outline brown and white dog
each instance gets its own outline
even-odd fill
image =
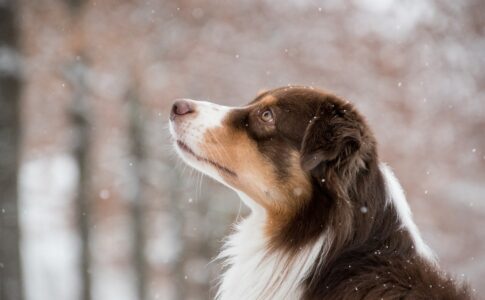
[[[284,87],[263,93],[244,107],[225,107],[208,102],[189,100],[178,100],[174,103],[170,117],[170,130],[175,142],[175,148],[186,163],[234,190],[251,210],[251,214],[236,226],[236,230],[228,239],[220,255],[227,267],[221,278],[217,298],[225,300],[258,299],[470,299],[467,287],[454,281],[439,270],[432,253],[420,236],[400,185],[390,168],[378,160],[376,141],[365,120],[351,104],[325,92],[303,87]]]

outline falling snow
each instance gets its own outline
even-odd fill
[[[110,191],[106,189],[104,189],[100,191],[99,196],[100,198],[105,200],[109,198],[110,198]]]
[[[175,164],[168,139],[164,132],[172,99],[180,97],[207,98],[225,105],[245,105],[260,89],[300,83],[330,90],[356,103],[376,133],[381,158],[390,164],[403,184],[414,216],[425,239],[436,251],[445,269],[466,273],[481,295],[485,293],[481,282],[484,277],[485,237],[483,232],[485,183],[483,143],[484,98],[480,78],[484,78],[483,35],[474,24],[479,24],[483,3],[475,0],[476,10],[468,0],[442,8],[438,1],[355,1],[348,5],[333,1],[317,4],[310,1],[289,1],[273,5],[266,1],[183,2],[122,0],[115,6],[89,2],[77,24],[82,31],[91,68],[86,80],[93,111],[93,197],[109,201],[92,201],[96,215],[92,233],[94,299],[136,300],[134,271],[131,267],[131,224],[125,200],[131,189],[129,172],[145,169],[147,227],[150,231],[146,254],[152,277],[148,298],[173,299],[207,299],[200,290],[207,290],[217,271],[217,263],[209,263],[232,220],[249,213],[233,192],[208,180],[200,181],[190,170]],[[73,31],[68,29],[70,11],[59,1],[47,1],[41,11],[25,0],[19,17],[25,47],[23,113],[25,118],[19,192],[27,295],[28,300],[78,299],[77,267],[79,239],[75,230],[73,190],[78,175],[67,150],[66,105],[73,95],[72,87],[61,73],[68,60],[85,61],[73,48]],[[130,143],[125,131],[124,98],[129,86],[139,87],[139,97],[148,112],[144,120],[148,162],[134,165],[127,153]],[[0,45],[0,72],[19,74],[21,57]],[[304,189],[296,188],[291,192],[297,197],[303,195]],[[369,216],[368,207],[362,206],[359,213]],[[179,296],[178,286],[183,286],[186,297]]]

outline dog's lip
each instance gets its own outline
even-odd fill
[[[198,160],[209,164],[220,170],[221,170],[228,174],[232,176],[237,177],[237,174],[233,171],[226,167],[222,165],[207,158],[201,156],[195,153],[187,144],[180,140],[176,140],[177,144],[180,149],[193,156],[194,157]]]

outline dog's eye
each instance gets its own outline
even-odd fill
[[[274,120],[272,111],[269,109],[267,109],[263,111],[260,116],[263,121],[266,122],[273,122],[273,120]]]

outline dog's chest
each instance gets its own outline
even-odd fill
[[[315,260],[317,254],[316,247],[305,249],[298,256],[291,257],[282,253],[267,253],[266,242],[262,229],[261,221],[254,217],[250,217],[237,226],[237,230],[228,240],[220,256],[227,268],[221,278],[217,299],[223,300],[254,299],[299,299],[301,294],[300,284]]]

